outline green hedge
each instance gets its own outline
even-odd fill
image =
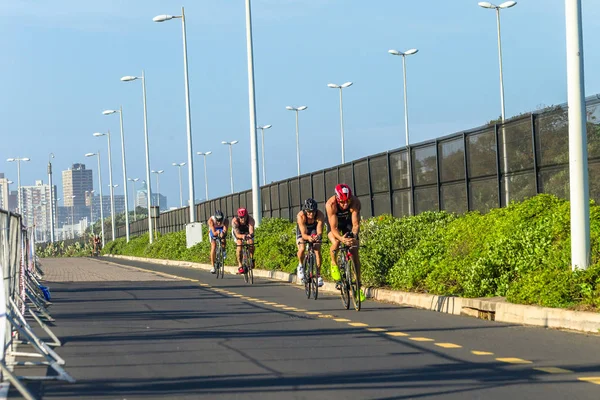
[[[591,266],[585,271],[572,272],[570,265],[570,230],[569,202],[543,194],[520,203],[513,203],[508,207],[494,210],[484,215],[474,211],[460,216],[443,212],[427,212],[414,216],[400,219],[385,215],[363,220],[361,230],[361,258],[363,285],[434,294],[468,297],[506,296],[507,300],[516,303],[595,310],[600,303],[600,207],[591,203]],[[256,234],[256,263],[259,268],[294,272],[297,264],[294,228],[296,224],[280,219],[264,219]],[[152,245],[148,245],[148,236],[135,237],[127,245],[123,238],[107,244],[103,253],[204,262],[209,262],[209,242],[205,241],[187,250],[185,244],[185,231],[159,236]],[[323,277],[329,277],[329,247],[326,242],[323,246]],[[227,265],[235,265],[234,245],[229,239]]]

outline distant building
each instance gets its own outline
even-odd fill
[[[29,227],[35,227],[36,237],[39,241],[43,238],[49,237],[51,226],[51,191],[52,189],[54,198],[56,198],[56,186],[50,187],[50,185],[44,184],[42,180],[36,180],[34,186],[21,186],[23,212],[24,224]]]
[[[78,206],[86,206],[86,192],[91,192],[93,189],[93,175],[92,170],[85,169],[85,164],[79,163],[74,163],[71,168],[65,171],[62,171],[63,193],[63,203],[65,207]]]

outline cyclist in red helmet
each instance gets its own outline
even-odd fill
[[[242,207],[237,210],[237,216],[233,218],[232,225],[232,234],[237,243],[237,248],[236,252],[238,263],[238,273],[242,274],[245,272],[241,260],[241,246],[244,240],[245,240],[247,244],[253,244],[255,221],[248,213],[247,209]],[[254,248],[253,246],[249,248],[253,258]]]
[[[330,250],[331,258],[331,276],[338,284],[341,278],[337,262],[337,253],[339,248],[340,242],[348,246],[354,246],[358,246],[358,237],[360,226],[360,218],[361,204],[359,199],[353,195],[349,186],[345,184],[338,184],[335,188],[335,195],[328,199],[326,206],[326,210],[329,224],[328,225],[329,230],[328,235],[331,242]],[[360,262],[358,252],[358,247],[353,247],[351,251],[357,271],[357,277],[360,283]]]

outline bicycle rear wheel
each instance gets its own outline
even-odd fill
[[[215,263],[216,275],[216,279],[219,279],[221,273],[223,269],[222,254],[222,250],[221,248],[218,244]]]
[[[361,307],[360,290],[360,284],[357,277],[357,273],[356,266],[352,259],[348,261],[347,268],[347,278],[349,290],[352,300],[353,305],[356,311],[360,311]]]
[[[244,280],[247,284],[249,279],[248,272],[248,257],[247,250],[246,248],[242,248],[242,266],[244,270],[243,277],[244,275]]]

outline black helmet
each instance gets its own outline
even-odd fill
[[[219,209],[215,214],[215,220],[219,222],[223,221],[224,217],[224,215]]]
[[[318,206],[317,202],[313,199],[311,198],[307,198],[309,199],[305,200],[303,208],[306,211],[317,211]]]

